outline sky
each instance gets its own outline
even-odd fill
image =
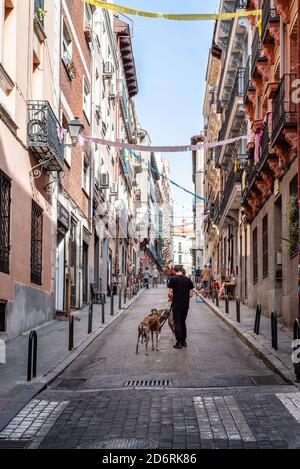
[[[134,21],[133,45],[139,86],[139,92],[136,99],[137,111],[141,126],[149,132],[153,145],[181,145],[190,144],[191,136],[199,134],[203,127],[202,112],[208,54],[211,44],[214,25],[214,21],[188,22],[151,19],[135,16],[130,16]],[[128,7],[133,7],[143,10],[170,13],[216,13],[219,0],[115,0],[115,2]],[[172,179],[189,190],[194,191],[192,179],[192,153],[167,154],[170,165]],[[175,217],[175,222],[182,217],[186,217],[188,221],[192,221],[192,208],[193,197],[178,189],[173,186],[172,193],[174,201]]]

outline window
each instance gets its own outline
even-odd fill
[[[42,249],[43,227],[43,210],[32,200],[32,208],[31,231],[31,282],[40,285],[42,284]]]
[[[10,212],[11,196],[10,198],[11,190],[11,182],[9,178],[0,170],[0,272],[4,273],[9,274],[9,265],[10,243]]]
[[[257,229],[256,227],[253,231],[253,283],[256,283],[258,280],[258,252],[257,233]]]
[[[262,234],[263,238],[263,275],[264,277],[268,275],[268,216],[266,215],[263,219],[263,230]]]
[[[90,163],[89,159],[87,155],[84,155],[83,158],[83,185],[82,185],[85,192],[88,194],[90,193]]]
[[[64,21],[63,24],[63,29],[62,48],[62,57],[66,63],[70,63],[72,60],[72,40],[69,32],[65,23]]]
[[[84,77],[83,82],[83,110],[86,118],[90,123],[91,104],[91,94],[89,85],[86,79]]]
[[[179,265],[182,265],[182,255],[180,255],[178,256],[179,260]]]
[[[182,251],[182,244],[183,243],[179,242],[179,246],[178,249],[181,254]]]

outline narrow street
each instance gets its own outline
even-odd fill
[[[66,371],[55,380],[49,388],[31,401],[0,435],[1,438],[23,441],[30,448],[187,448],[300,448],[300,422],[299,407],[300,395],[295,387],[286,385],[279,377],[271,372],[203,303],[198,304],[193,297],[188,320],[188,348],[174,351],[169,327],[164,327],[158,351],[151,351],[146,357],[144,346],[140,344],[140,353],[136,356],[135,349],[138,324],[153,307],[162,308],[166,303],[166,287],[160,286],[143,293],[130,308],[88,347]]]

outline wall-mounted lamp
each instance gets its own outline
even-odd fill
[[[79,137],[82,133],[84,129],[84,127],[82,123],[80,121],[78,117],[74,117],[74,118],[68,125],[68,129],[70,137],[71,137],[72,143],[72,146],[76,146]],[[71,146],[71,145],[67,145],[67,146]]]

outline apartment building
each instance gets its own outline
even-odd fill
[[[247,237],[247,227],[244,223],[241,210],[242,175],[247,159],[247,143],[244,139],[231,144],[221,146],[205,151],[204,156],[206,177],[205,182],[205,198],[210,201],[204,206],[204,231],[205,235],[204,262],[210,262],[212,266],[215,276],[225,283],[234,284],[236,293],[245,301],[247,297],[247,277],[245,273],[245,267],[241,262],[241,257],[239,249],[239,240],[241,231]],[[243,101],[244,87],[244,78],[248,59],[249,25],[247,16],[216,22],[212,44],[209,54],[206,81],[206,89],[204,105],[204,141],[209,142],[226,140],[238,136],[247,135],[248,125]],[[220,1],[220,12],[244,10],[247,6],[247,2],[238,0]]]
[[[251,8],[255,6],[263,8],[262,28],[262,37],[258,34],[255,21],[251,22],[252,35],[251,50],[248,64],[244,100],[253,136],[248,145],[249,160],[243,176],[242,199],[243,210],[250,227],[249,292],[248,304],[254,306],[257,302],[261,302],[264,313],[269,316],[273,309],[281,316],[284,324],[291,326],[297,314],[298,294],[297,284],[299,229],[299,215],[297,202],[297,104],[295,97],[297,86],[297,29],[298,14],[296,1],[265,0],[258,2],[248,1],[247,7]]]
[[[0,215],[0,334],[9,339],[52,318],[54,309],[55,245],[55,228],[53,220],[56,212],[51,193],[47,190],[52,180],[52,173],[61,173],[64,163],[64,152],[57,130],[59,126],[59,89],[56,85],[53,71],[57,65],[55,54],[58,44],[57,30],[60,12],[59,1],[54,0],[44,2],[4,0],[0,1]]]

